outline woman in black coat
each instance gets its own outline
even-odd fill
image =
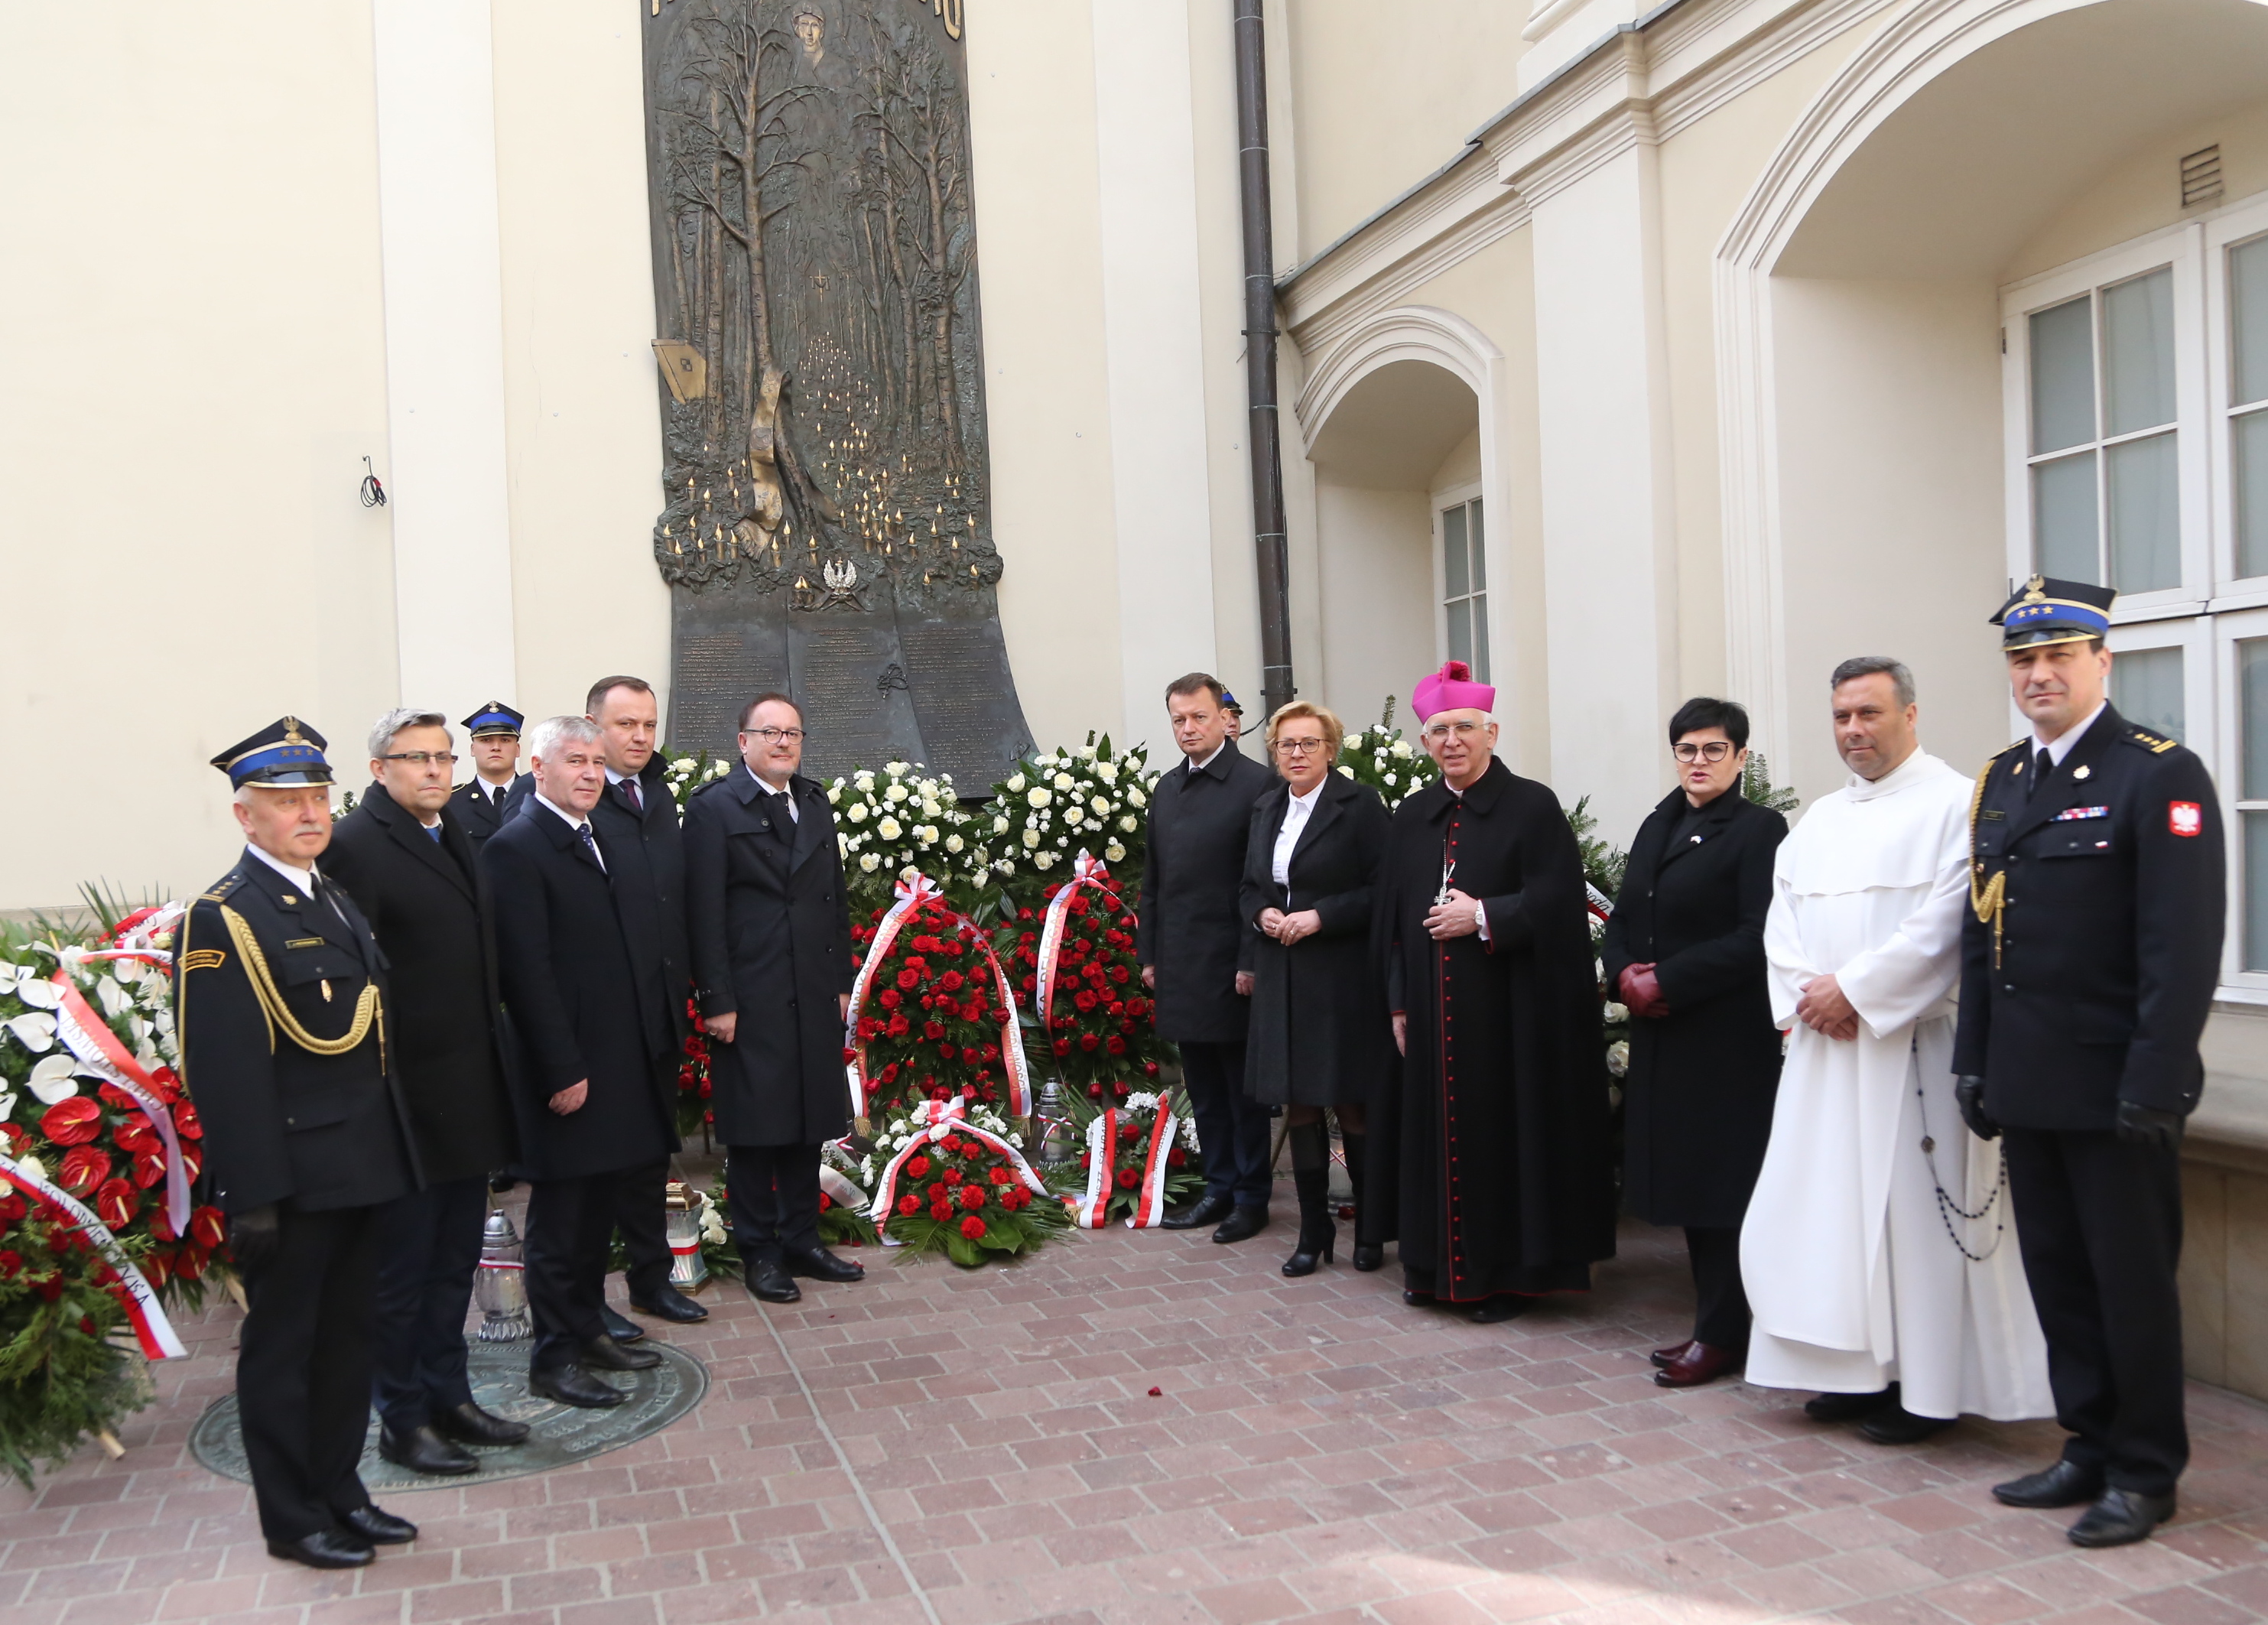
[[[1358,1205],[1362,1199],[1366,1128],[1363,1104],[1389,1062],[1389,1026],[1368,955],[1373,886],[1384,854],[1389,820],[1375,791],[1331,770],[1344,739],[1343,726],[1330,710],[1305,702],[1293,702],[1276,710],[1266,728],[1267,746],[1282,780],[1253,804],[1240,900],[1240,915],[1256,936],[1246,1070],[1246,1092],[1260,1105],[1284,1107],[1302,1223],[1295,1251],[1282,1267],[1285,1276],[1306,1276],[1332,1255],[1335,1228],[1328,1201],[1329,1150],[1324,1108],[1336,1112]],[[1376,1268],[1381,1249],[1357,1246],[1357,1268]]]
[[[1739,783],[1747,761],[1748,716],[1739,704],[1701,697],[1685,702],[1668,727],[1681,783],[1641,825],[1602,946],[1604,974],[1633,1018],[1625,1094],[1625,1193],[1631,1210],[1649,1223],[1684,1227],[1697,1299],[1694,1337],[1653,1355],[1662,1386],[1696,1386],[1734,1368],[1744,1356],[1751,1314],[1740,1281],[1739,1229],[1765,1151],[1780,1065],[1781,1042],[1770,1010],[1763,941],[1778,846],[1788,832],[1784,817],[1742,797]]]

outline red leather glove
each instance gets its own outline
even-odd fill
[[[1635,1017],[1657,1020],[1668,1014],[1668,1008],[1662,996],[1653,963],[1634,964],[1624,968],[1618,982],[1623,1001]]]

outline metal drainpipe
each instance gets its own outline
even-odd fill
[[[1275,311],[1263,0],[1233,0],[1242,228],[1251,476],[1261,628],[1263,703],[1269,714],[1294,697],[1278,398]]]

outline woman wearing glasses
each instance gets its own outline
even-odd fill
[[[1328,1205],[1329,1136],[1323,1110],[1336,1111],[1358,1205],[1364,1199],[1366,1132],[1364,1103],[1388,1062],[1388,1032],[1383,1004],[1368,958],[1373,886],[1384,852],[1389,819],[1375,791],[1331,769],[1344,737],[1340,719],[1324,707],[1294,700],[1272,714],[1264,732],[1270,756],[1282,782],[1254,803],[1240,899],[1241,915],[1260,936],[1249,1017],[1246,1091],[1259,1104],[1284,1107],[1301,1219],[1298,1243],[1282,1269],[1287,1276],[1310,1274],[1334,1253],[1335,1225]],[[1376,1269],[1381,1248],[1356,1246],[1356,1268]]]
[[[1740,1279],[1739,1229],[1765,1151],[1780,1065],[1780,1041],[1770,1009],[1763,940],[1777,848],[1788,832],[1784,817],[1742,797],[1749,719],[1738,703],[1697,697],[1680,707],[1668,728],[1678,783],[1640,826],[1602,948],[1607,983],[1632,1016],[1625,1122],[1625,1194],[1628,1208],[1648,1223],[1683,1226],[1697,1299],[1692,1338],[1653,1353],[1658,1384],[1696,1386],[1737,1367],[1745,1355],[1751,1314]]]

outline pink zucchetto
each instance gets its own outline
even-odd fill
[[[1493,711],[1497,693],[1494,686],[1472,680],[1469,668],[1464,661],[1449,660],[1438,672],[1420,680],[1413,690],[1411,703],[1421,724],[1444,710],[1468,709]]]

